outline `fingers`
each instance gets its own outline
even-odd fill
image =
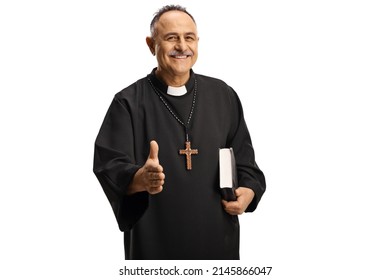
[[[157,182],[165,179],[165,174],[161,171],[163,171],[161,166],[158,166],[161,168],[156,168],[152,170],[148,169],[150,170],[146,169],[145,177],[146,176],[148,181],[153,182],[157,181]]]
[[[145,176],[148,184],[147,185],[151,187],[158,187],[163,185],[164,183],[165,175],[162,171],[156,172],[146,172]]]
[[[228,214],[233,215],[241,215],[244,211],[243,207],[239,201],[229,201],[222,200],[222,203],[223,207]]]
[[[144,178],[144,182],[146,190],[151,194],[155,194],[161,192],[163,188],[161,187],[164,185],[165,175],[163,172],[163,169],[161,165],[156,166],[152,166],[148,165],[150,166],[145,166]]]
[[[159,186],[157,187],[151,187],[148,189],[148,193],[154,195],[152,194],[157,194],[161,192],[162,192],[163,188],[163,186]]]
[[[222,204],[226,212],[230,214],[231,215],[239,215],[243,214],[253,199],[254,195],[254,191],[249,188],[245,187],[240,187],[235,190],[235,192],[237,199],[236,201],[232,201],[228,202],[229,201],[222,200]]]

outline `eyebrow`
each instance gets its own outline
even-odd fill
[[[174,35],[177,36],[180,34],[176,32],[168,32],[170,33],[166,33],[164,36],[165,39],[166,37]],[[196,33],[192,32],[187,32],[183,34],[186,36],[191,35],[196,36]]]

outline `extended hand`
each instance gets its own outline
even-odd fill
[[[231,215],[239,215],[243,213],[247,208],[253,199],[254,197],[254,193],[252,189],[245,187],[240,187],[235,190],[235,192],[237,199],[236,201],[229,201],[222,200],[223,208],[224,206],[225,211]]]
[[[165,175],[163,172],[163,167],[159,164],[158,153],[159,148],[157,142],[153,140],[150,143],[150,151],[149,156],[144,165],[144,166],[139,169],[134,176],[133,180],[129,187],[128,194],[132,194],[137,192],[146,191],[151,194],[156,194],[162,191],[165,177]]]

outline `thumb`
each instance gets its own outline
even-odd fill
[[[153,140],[150,143],[150,148],[149,159],[156,160],[158,160],[158,152],[159,148],[157,142]]]
[[[242,189],[239,187],[235,189],[235,192],[236,196],[240,196],[242,192]]]

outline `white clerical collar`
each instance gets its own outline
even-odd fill
[[[187,93],[187,90],[185,86],[184,85],[180,87],[175,87],[169,86],[168,85],[167,94],[175,96],[181,96]]]

